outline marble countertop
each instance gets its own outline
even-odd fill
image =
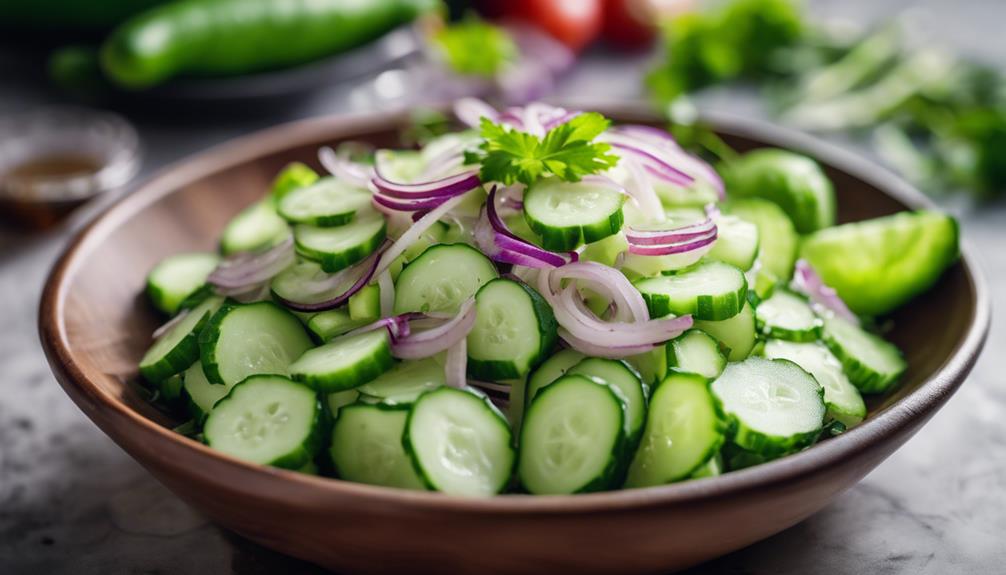
[[[42,281],[69,234],[89,216],[84,213],[64,229],[31,238],[0,230],[0,504],[0,574],[90,575],[128,573],[320,574],[317,568],[269,551],[213,526],[174,497],[89,422],[55,383],[38,344],[35,315]],[[1006,205],[1000,203],[978,209],[958,204],[946,206],[962,218],[965,240],[973,245],[993,289],[995,317],[985,353],[964,387],[918,435],[864,480],[814,517],[772,538],[690,571],[695,574],[729,573],[748,574],[984,574],[1002,572],[1006,561],[1006,502],[1006,386],[1006,359],[1000,352],[1006,345]],[[994,59],[1006,55],[1006,36],[996,30],[1006,18],[1006,4],[1000,0],[868,2],[861,0],[811,2],[820,17],[854,17],[867,21],[891,16],[912,5],[929,9],[933,38],[979,57]],[[144,173],[222,141],[291,118],[368,109],[374,105],[353,88],[342,87],[268,117],[218,119],[210,124],[136,119],[146,150]],[[558,97],[570,101],[591,93],[590,102],[636,98],[643,61],[630,65],[593,53],[573,72]],[[0,90],[0,115],[21,112],[53,98],[36,87],[5,81]],[[733,93],[714,93],[703,101],[706,109],[758,115],[753,99]],[[15,59],[0,57],[0,70]]]

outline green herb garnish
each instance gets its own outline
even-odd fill
[[[433,36],[434,44],[440,48],[447,64],[455,73],[463,75],[492,77],[517,58],[519,49],[507,32],[501,28],[477,19],[469,19],[443,28]]]

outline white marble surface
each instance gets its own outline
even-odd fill
[[[93,426],[63,393],[51,376],[38,343],[35,317],[39,291],[47,271],[69,234],[67,230],[30,238],[0,231],[0,495],[0,574],[236,573],[318,573],[317,568],[279,555],[216,528],[183,505]],[[1006,572],[1006,503],[1002,500],[1006,490],[1006,390],[1004,386],[1006,331],[1006,205],[1001,203],[976,210],[954,206],[964,222],[964,237],[975,246],[993,287],[995,318],[986,351],[966,385],[921,432],[866,479],[811,519],[759,544],[695,569],[694,574],[986,574]],[[1006,19],[1006,3],[1001,0],[926,2],[813,1],[817,15],[867,19],[892,15],[910,4],[931,8],[936,24],[926,36],[989,59],[1006,57],[1006,37],[999,28]],[[144,172],[221,141],[288,118],[358,108],[367,104],[338,89],[280,114],[202,124],[141,120],[140,127],[147,150]],[[640,66],[628,66],[594,54],[569,80],[562,92],[568,98],[594,101],[637,97]],[[6,82],[0,86],[0,114],[21,112],[50,98],[33,87]],[[705,100],[709,109],[756,113],[749,99],[719,93]]]

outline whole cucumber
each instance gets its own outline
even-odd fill
[[[344,51],[366,43],[440,5],[439,0],[181,0],[146,11],[124,23],[104,43],[101,56],[104,73],[116,84],[129,89],[140,89],[156,85],[178,75],[233,75],[292,66]]]

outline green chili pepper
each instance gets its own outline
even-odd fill
[[[438,0],[183,0],[155,8],[126,22],[109,37],[102,48],[102,65],[107,77],[124,88],[137,89],[153,86],[179,75],[232,75],[285,67],[306,62],[364,44],[440,5]]]

